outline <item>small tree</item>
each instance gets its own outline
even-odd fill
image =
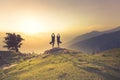
[[[2,46],[9,49],[7,50],[15,50],[17,52],[20,50],[17,48],[20,48],[22,44],[22,42],[21,44],[22,40],[24,40],[19,34],[11,33],[6,33],[7,36],[3,38],[6,40],[2,41],[7,45]]]

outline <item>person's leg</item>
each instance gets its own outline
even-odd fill
[[[54,44],[56,43],[53,43],[53,47],[54,49]]]
[[[53,41],[52,48],[54,48],[55,41],[54,43]]]
[[[52,45],[52,49],[54,47],[53,43]]]
[[[57,44],[59,48],[59,42],[57,40]]]

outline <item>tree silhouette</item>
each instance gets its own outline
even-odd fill
[[[7,36],[3,38],[6,40],[2,41],[7,45],[2,46],[9,49],[7,50],[15,50],[17,52],[20,50],[17,48],[20,48],[22,44],[21,41],[24,40],[19,34],[11,33],[6,33]]]

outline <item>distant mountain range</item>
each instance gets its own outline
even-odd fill
[[[70,43],[69,47],[73,49],[79,50],[83,52],[90,53],[96,53],[104,51],[109,49],[116,48],[120,48],[120,27],[119,27],[109,30],[101,32],[97,31],[92,31],[92,32],[81,35],[75,38],[71,41],[68,43]]]

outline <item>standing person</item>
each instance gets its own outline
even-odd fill
[[[48,43],[52,45],[52,49],[53,48],[55,43],[55,35],[56,34],[52,33],[51,38],[52,39],[50,43]]]
[[[57,34],[57,44],[59,48],[59,44],[63,42],[60,41],[60,34]]]

